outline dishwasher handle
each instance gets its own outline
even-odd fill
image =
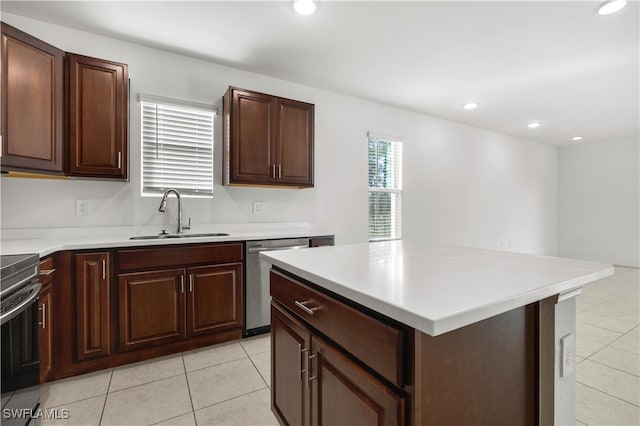
[[[256,253],[268,251],[272,251],[290,249],[296,249],[307,248],[310,246],[306,245],[298,245],[294,246],[287,246],[268,248],[248,248],[247,251],[249,253]]]

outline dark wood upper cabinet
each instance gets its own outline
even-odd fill
[[[223,184],[228,185],[257,185],[303,187],[313,187],[314,143],[314,105],[302,102],[237,88],[230,87],[224,97],[223,138],[224,142],[223,159]]]
[[[73,54],[67,54],[68,73],[69,115],[69,157],[67,174],[71,176],[97,177],[127,179],[128,143],[128,66],[124,64]]]
[[[2,112],[1,116],[2,140],[1,163],[3,171],[13,170],[40,173],[63,174],[64,167],[63,148],[64,52],[32,36],[2,22],[1,37],[1,50],[2,66],[1,72]]]

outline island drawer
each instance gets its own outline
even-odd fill
[[[151,248],[122,249],[118,251],[118,271],[130,271],[160,268],[183,267],[189,265],[200,265],[239,262],[243,261],[243,249],[241,243],[224,243],[220,244],[192,244],[163,246]]]
[[[270,274],[270,289],[272,298],[288,309],[321,333],[325,335],[387,380],[401,388],[405,385],[405,370],[404,331],[401,326],[383,321],[318,291],[296,280],[277,271],[272,270]]]

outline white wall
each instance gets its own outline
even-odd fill
[[[415,237],[448,243],[509,249],[533,253],[556,254],[556,148],[369,102],[188,57],[77,31],[4,13],[4,21],[68,51],[128,63],[131,82],[130,151],[130,183],[115,182],[34,180],[2,178],[2,228],[161,224],[173,220],[157,212],[158,198],[140,198],[140,114],[137,94],[144,93],[214,103],[221,109],[221,98],[227,87],[232,85],[310,102],[316,105],[315,189],[299,190],[221,187],[221,119],[217,116],[215,143],[215,193],[213,199],[187,199],[184,204],[185,215],[192,216],[195,223],[291,222],[300,221],[334,230],[340,244],[367,241],[367,130],[401,136],[404,140],[404,203],[403,226],[405,238]],[[76,199],[90,199],[90,217],[74,216]],[[254,199],[267,202],[267,215],[260,217],[251,216],[251,203]]]
[[[584,143],[560,148],[558,156],[558,255],[605,262],[626,266],[640,267],[640,144],[637,138],[624,140]]]

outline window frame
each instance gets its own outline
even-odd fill
[[[214,159],[215,135],[215,117],[218,111],[214,105],[144,94],[139,93],[140,109],[141,142],[140,153],[140,193],[142,197],[161,197],[166,190],[171,188],[176,189],[185,197],[198,198],[213,198],[215,183],[214,175],[215,171]],[[144,109],[156,106],[156,115],[164,115],[168,119],[183,114],[197,123],[191,127],[177,131],[175,138],[181,137],[186,139],[185,145],[179,146],[175,139],[168,138],[171,142],[165,144],[169,147],[164,150],[163,164],[168,164],[171,159],[175,161],[174,167],[183,167],[184,173],[173,172],[169,174],[167,185],[152,185],[145,177],[145,172],[150,174],[162,171],[162,165],[154,167],[146,160],[150,153],[149,145],[154,143],[153,139],[144,134],[151,127],[150,133],[155,135],[155,144],[159,144],[158,134],[162,131],[167,131],[169,126],[161,128],[158,121],[150,127],[144,114],[155,114]],[[184,168],[188,165],[201,163],[196,161],[192,163],[188,159],[204,158],[205,172],[202,167]],[[189,188],[181,187],[178,183],[181,179],[194,181],[187,184],[193,185]],[[207,181],[205,188],[201,189],[197,182],[201,177]],[[197,150],[204,148],[210,155],[199,157]],[[176,156],[182,149],[187,159],[176,160]],[[199,133],[202,129],[206,129],[206,133],[209,137],[202,138]],[[197,135],[191,141],[186,133],[193,133]],[[201,121],[204,125],[200,126],[198,116],[207,118]],[[159,113],[158,108],[164,108],[163,114]],[[156,147],[156,157],[159,151]],[[210,167],[211,173],[206,173]]]
[[[402,180],[403,166],[402,161],[403,141],[399,138],[368,132],[367,137],[368,181],[369,210],[368,217],[369,224],[368,238],[369,242],[388,241],[402,239]],[[371,154],[370,144],[375,140],[376,145],[380,142],[388,143],[392,145],[391,151],[389,154],[389,162],[391,170],[386,173],[390,175],[389,184],[382,186],[371,186]],[[392,218],[388,235],[379,236],[379,231],[372,232],[372,228],[377,228],[371,213],[371,198],[373,194],[380,194],[382,193],[393,194],[390,198],[389,214]],[[379,146],[376,146],[376,158],[378,158]]]

